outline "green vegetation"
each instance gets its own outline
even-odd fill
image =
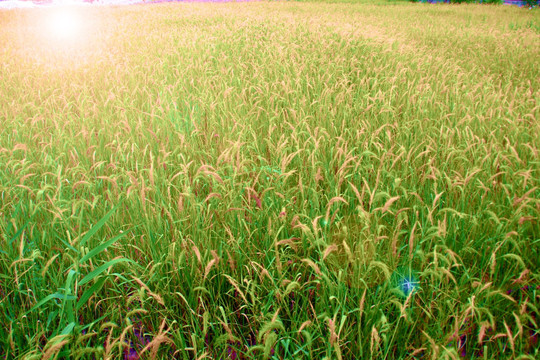
[[[409,3],[347,4],[261,2],[218,4],[167,4],[144,6],[83,8],[84,27],[76,38],[51,36],[43,23],[54,9],[0,10],[0,358],[35,359],[139,358],[220,359],[376,359],[539,358],[540,242],[540,13],[515,7],[422,5]]]

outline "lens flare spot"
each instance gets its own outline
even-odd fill
[[[418,283],[413,277],[405,277],[401,280],[400,287],[400,288],[407,297],[408,295],[416,290],[419,284]]]
[[[413,294],[420,291],[420,283],[417,276],[416,272],[414,270],[401,267],[398,267],[393,273],[390,281],[392,285],[402,296],[407,297],[411,294]]]

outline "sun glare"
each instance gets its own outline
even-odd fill
[[[82,19],[77,12],[71,9],[57,9],[51,16],[49,20],[49,29],[52,36],[58,39],[67,40],[72,40],[76,39],[80,34],[82,24],[81,23]]]

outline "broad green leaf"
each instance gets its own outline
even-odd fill
[[[28,221],[20,228],[19,229],[9,241],[9,245],[11,246],[14,241],[21,236],[21,235],[28,225],[29,223],[29,221]]]
[[[132,260],[124,258],[122,258],[118,259],[112,260],[100,266],[93,271],[88,274],[79,282],[79,286],[81,286],[92,280],[105,271],[110,267],[118,263],[123,262],[132,262]]]
[[[105,315],[95,320],[91,323],[84,326],[80,329],[81,331],[85,330],[90,329],[95,325],[99,323],[104,319],[107,318],[108,315]]]
[[[126,235],[126,233],[122,233],[110,240],[96,247],[86,254],[80,261],[81,265],[82,264],[96,255],[107,248],[115,242],[121,238]]]
[[[73,292],[71,290],[71,286],[74,277],[77,273],[75,270],[71,269],[68,273],[64,289],[65,293],[69,295]]]
[[[54,293],[54,294],[49,295],[40,301],[33,307],[27,312],[26,311],[25,315],[31,312],[47,303],[49,301],[53,299],[66,300],[75,300],[76,298],[75,296],[71,295],[62,294],[58,293]]]
[[[71,333],[74,328],[76,324],[75,322],[71,322],[61,331],[59,335],[67,335],[71,334]]]
[[[75,253],[79,253],[79,250],[78,250],[72,246],[67,242],[63,239],[58,236],[56,236],[58,240],[59,240],[69,249],[75,252]]]
[[[83,293],[78,302],[76,306],[77,311],[89,300],[91,296],[101,290],[102,287],[107,278],[108,277],[103,277],[99,279],[99,280]]]
[[[119,203],[118,205],[114,207],[86,233],[82,239],[80,241],[78,245],[82,247],[107,221],[120,205]]]
[[[75,316],[73,307],[72,300],[65,300],[67,301],[63,301],[62,308],[60,315],[61,317],[65,309],[67,313],[67,319],[70,323],[75,321]],[[78,273],[72,269],[73,270],[70,270],[67,277],[65,286],[64,290],[65,294],[70,295],[73,293],[71,288],[74,276]],[[68,301],[71,303],[68,304]]]

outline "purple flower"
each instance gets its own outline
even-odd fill
[[[535,347],[538,343],[538,332],[534,331],[535,330],[530,330],[530,334],[529,341],[530,346]]]
[[[229,345],[227,349],[228,357],[229,358],[234,360],[237,359],[237,353],[235,349],[234,349]]]
[[[466,355],[466,346],[467,336],[464,334],[465,335],[461,335],[459,340],[458,343],[459,348],[461,351],[460,355],[463,357],[467,356]]]
[[[135,327],[134,332],[135,335],[139,341],[143,346],[148,344],[150,342],[150,338],[148,336],[144,336],[140,329]]]
[[[130,343],[130,347],[128,351],[127,349],[124,355],[124,360],[139,360],[139,356],[132,343]]]

